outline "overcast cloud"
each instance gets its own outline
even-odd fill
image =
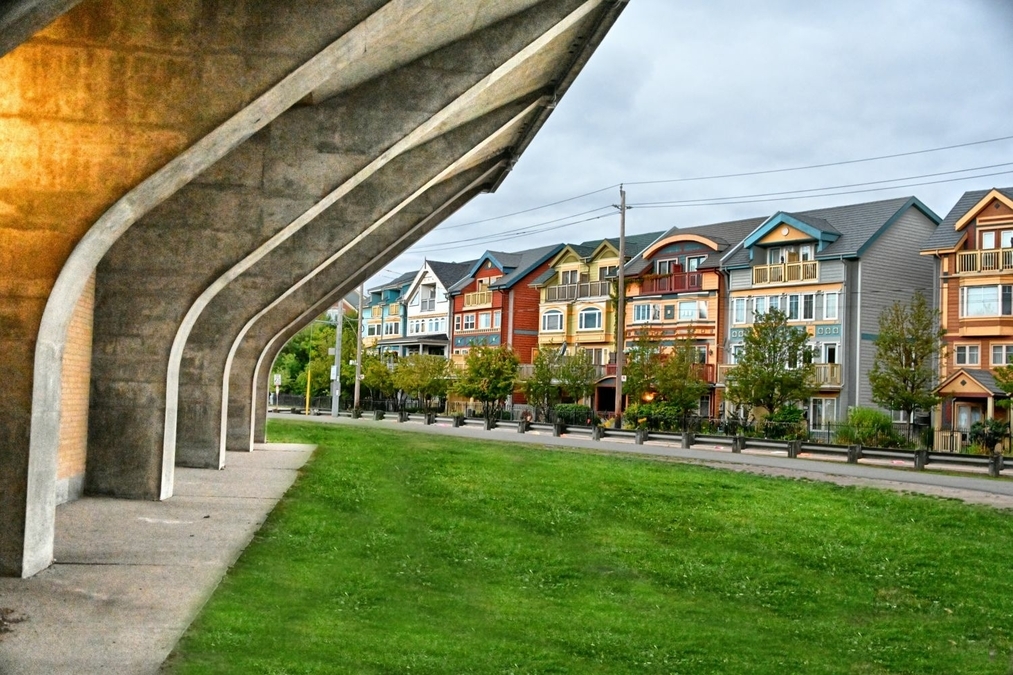
[[[389,281],[393,274],[418,269],[424,259],[472,260],[487,250],[516,250],[560,241],[575,242],[618,234],[618,187],[524,215],[478,224],[469,224],[626,182],[629,233],[642,233],[788,211],[914,195],[943,217],[965,190],[1013,185],[1013,166],[903,181],[901,185],[1001,172],[1006,174],[865,193],[748,203],[653,208],[637,207],[647,202],[730,197],[863,183],[1013,162],[1013,140],[889,160],[759,176],[642,185],[637,182],[738,173],[835,162],[1013,136],[1013,0],[884,0],[856,2],[783,2],[630,0],[628,7],[496,194],[480,196],[394,261],[367,286]],[[570,219],[601,218],[556,229],[541,224],[601,207],[610,208]],[[501,241],[487,239],[532,228],[544,230]]]

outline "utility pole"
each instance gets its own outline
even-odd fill
[[[625,258],[625,214],[627,209],[626,202],[626,193],[622,185],[620,185],[620,203],[617,207],[620,213],[619,261],[617,273],[617,305],[616,328],[617,332],[616,357],[615,415],[617,427],[621,426],[623,394],[623,373],[625,345],[625,276],[624,272]]]
[[[332,396],[331,417],[338,417],[339,412],[340,394],[340,370],[342,355],[342,342],[344,311],[344,301],[343,297],[339,303],[336,324],[336,334],[334,351],[335,353],[335,378],[332,384]]]
[[[354,395],[353,409],[358,409],[360,406],[360,388],[362,376],[361,369],[363,341],[362,331],[363,325],[363,301],[364,285],[360,283],[358,300],[357,333],[357,342],[355,368]]]

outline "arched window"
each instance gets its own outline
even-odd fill
[[[557,310],[547,310],[542,317],[542,331],[563,331],[563,315],[561,311]]]
[[[578,328],[581,330],[590,330],[601,329],[602,325],[602,313],[600,309],[594,308],[587,308],[580,311],[578,317]]]

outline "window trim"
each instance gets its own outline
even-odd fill
[[[954,365],[962,367],[979,366],[981,362],[981,356],[980,343],[959,343],[954,345]],[[975,351],[976,357],[974,362],[968,361],[968,357],[972,348]],[[964,361],[962,364],[959,359],[961,350],[964,350]]]
[[[735,325],[742,325],[747,323],[747,299],[743,297],[738,297],[736,298],[732,298],[732,323]],[[741,304],[741,319],[739,311],[740,302]]]
[[[1013,365],[1013,343],[992,343],[990,346],[990,363],[991,367],[1003,367],[1007,365]],[[997,363],[995,359],[995,350],[998,348],[1003,349],[1005,360],[1006,361]]]
[[[476,329],[476,319],[474,313],[464,314],[463,322],[463,326],[462,330],[467,331],[472,331]]]
[[[557,309],[548,309],[542,313],[541,320],[541,327],[543,332],[563,332],[565,327],[564,324],[564,319],[563,312]],[[559,328],[551,328],[547,327],[547,320],[549,316],[558,317],[559,323]]]
[[[578,330],[583,331],[601,331],[603,326],[603,314],[600,308],[594,307],[587,307],[582,309],[578,313]],[[585,316],[590,316],[593,315],[597,316],[596,325],[592,326],[585,325]]]
[[[649,323],[653,312],[651,303],[633,303],[633,323]],[[646,309],[646,318],[637,318],[638,312],[642,309]]]

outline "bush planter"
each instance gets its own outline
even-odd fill
[[[457,428],[464,425],[465,419],[463,416],[456,416],[456,415],[451,418],[452,420],[452,424],[453,428]]]
[[[374,410],[373,413],[373,419],[376,421],[383,420],[384,418],[384,411],[382,410]]]

